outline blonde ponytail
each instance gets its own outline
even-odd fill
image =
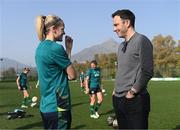
[[[36,29],[38,36],[39,40],[41,41],[45,40],[46,36],[46,35],[49,31],[49,28],[53,26],[55,27],[64,25],[64,24],[63,20],[58,17],[59,16],[52,15],[49,15],[45,16],[37,16],[36,19]]]
[[[39,40],[42,41],[45,39],[45,28],[44,30],[45,26],[45,16],[37,16],[36,21],[36,29],[38,36]]]

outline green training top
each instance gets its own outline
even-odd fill
[[[39,45],[36,50],[35,58],[37,67],[39,83],[40,83],[40,92],[41,96],[40,107],[40,111],[44,113],[49,112],[55,112],[60,110],[65,111],[71,109],[70,93],[68,81],[68,76],[65,70],[71,63],[65,51],[63,46],[53,41],[47,40],[43,40]]]
[[[100,69],[98,68],[92,69],[94,68],[90,68],[87,72],[86,76],[90,77],[89,78],[89,87],[92,88],[96,88],[100,87]]]
[[[21,73],[19,77],[20,77],[19,82],[20,86],[27,86],[27,74],[25,73]]]

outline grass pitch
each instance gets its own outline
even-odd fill
[[[160,82],[155,81],[151,81],[148,86],[149,91],[151,96],[151,109],[149,121],[149,129],[180,129],[180,81],[174,81],[172,82],[168,81]],[[113,114],[113,111],[111,94],[114,87],[114,81],[103,81],[104,89],[105,87],[108,96],[104,96],[104,101],[100,109],[100,115],[101,115],[99,119],[91,119],[89,116],[89,97],[82,92],[80,90],[79,82],[70,82],[71,93],[72,103],[72,128],[75,129],[112,129],[112,127],[107,125],[107,120],[106,122],[107,117]],[[0,82],[0,129],[43,129],[42,120],[39,111],[39,104],[33,108],[25,109],[26,113],[26,117],[21,119],[15,119],[7,120],[6,117],[8,111],[12,111],[16,108],[20,108],[21,102],[23,97],[21,92],[18,91],[17,87],[15,82]],[[35,87],[36,82],[30,82],[32,89],[29,89],[30,95],[39,97],[39,89]]]

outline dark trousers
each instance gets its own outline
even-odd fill
[[[117,119],[118,123],[119,129],[148,129],[148,120],[150,109],[150,96],[147,92],[147,94],[140,94],[131,99],[127,99],[126,97],[119,97],[113,96],[113,105]]]
[[[45,130],[62,129],[60,130],[70,129],[71,125],[72,118],[71,116],[71,112],[70,110],[68,111],[59,112],[55,112],[43,113],[41,111],[41,116],[43,121],[44,127]]]

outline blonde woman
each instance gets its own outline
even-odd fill
[[[70,129],[72,117],[71,119],[71,106],[70,91],[69,87],[68,80],[72,80],[76,78],[75,71],[69,58],[71,54],[71,52],[73,41],[71,37],[67,36],[65,38],[66,52],[62,45],[57,43],[58,41],[61,42],[63,41],[63,36],[65,33],[64,31],[65,25],[62,19],[57,16],[53,15],[46,16],[38,16],[36,19],[36,28],[38,36],[40,42],[36,50],[35,58],[37,67],[40,90],[41,96],[40,106],[40,110],[45,129]]]

